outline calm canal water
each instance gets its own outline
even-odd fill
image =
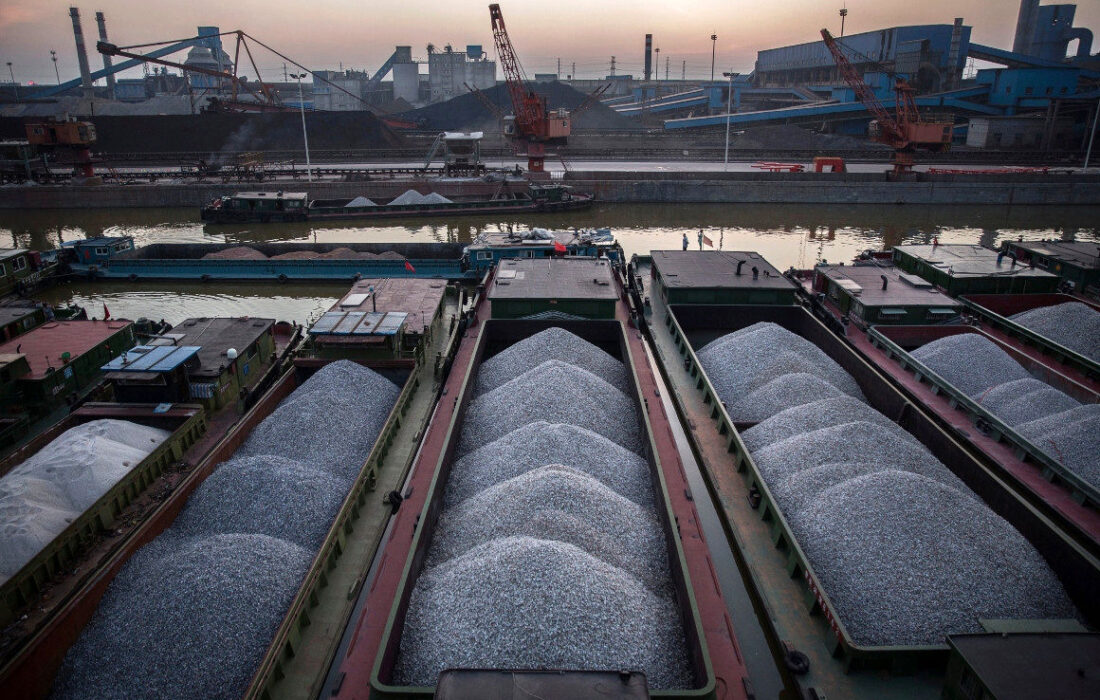
[[[263,242],[468,242],[481,231],[531,228],[611,227],[628,255],[659,249],[680,249],[684,233],[696,250],[699,230],[724,250],[757,250],[778,268],[808,267],[819,261],[846,261],[866,249],[883,250],[903,243],[928,243],[936,236],[941,243],[979,243],[992,246],[1009,237],[1100,240],[1100,207],[1000,207],[797,205],[600,204],[587,211],[512,219],[493,217],[436,218],[365,225],[354,222],[214,226],[201,223],[196,209],[148,209],[0,211],[0,245],[45,249],[56,247],[60,241],[103,235],[132,235],[138,245],[161,242],[229,242],[243,244]],[[79,303],[98,317],[105,302],[114,317],[161,317],[173,323],[190,316],[255,315],[303,322],[327,308],[346,289],[346,284],[148,283],[70,283],[46,291],[41,298],[54,304]]]

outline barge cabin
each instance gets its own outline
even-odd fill
[[[493,317],[497,319],[614,319],[619,294],[613,280],[612,268],[608,260],[581,258],[568,258],[560,260],[501,260],[488,294]]]
[[[0,307],[0,341],[7,341],[26,332],[40,325],[45,322],[46,316],[44,308],[36,306],[32,307],[17,306]]]
[[[102,236],[93,238],[69,241],[61,243],[61,254],[60,258],[63,263],[86,265],[103,265],[117,255],[135,248],[134,239],[130,236]]]
[[[652,276],[657,289],[668,304],[795,304],[795,285],[757,253],[746,251],[673,251],[652,251]]]
[[[918,275],[937,286],[953,297],[963,294],[990,293],[1035,293],[1054,292],[1060,283],[1057,276],[1028,265],[1021,264],[1014,258],[979,245],[961,244],[935,244],[931,245],[904,245],[893,248],[893,263],[904,272]]]
[[[566,231],[550,231],[539,227],[525,231],[513,232],[483,232],[464,250],[464,257],[468,268],[483,272],[504,259],[539,259],[564,255],[582,257],[603,257],[613,261],[623,261],[622,250],[609,228]]]
[[[44,260],[41,253],[20,248],[0,248],[0,297],[15,292],[19,292],[35,284],[40,278],[49,274],[52,270],[52,266]]]
[[[831,265],[819,265],[814,268],[813,291],[817,294],[824,294],[844,315],[864,327],[878,324],[902,325],[938,323],[949,320],[959,315],[962,305],[939,291],[932,283],[919,276],[901,271],[895,267]]]
[[[1020,263],[1029,264],[1033,262],[1036,267],[1057,275],[1072,285],[1073,290],[1095,297],[1100,297],[1100,245],[1095,242],[1050,240],[1026,241],[1002,242],[1001,252],[1006,255],[1015,257]]]

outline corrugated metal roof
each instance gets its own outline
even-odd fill
[[[310,335],[357,335],[361,336],[396,335],[408,318],[408,314],[404,312],[370,312],[354,311],[350,312],[336,311],[330,311],[322,315],[309,331]]]
[[[104,371],[131,372],[167,372],[175,369],[197,355],[201,348],[197,346],[136,346],[100,368]]]

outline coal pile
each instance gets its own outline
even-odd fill
[[[650,689],[691,687],[692,680],[684,651],[679,612],[671,599],[653,593],[634,577],[572,545],[554,541],[525,537],[496,539],[421,574],[410,603],[395,673],[398,684],[433,686],[440,671],[446,668],[576,669],[581,670],[631,669],[645,671]]]
[[[422,129],[454,130],[467,129],[499,130],[499,122],[473,93],[467,93],[446,101],[402,113],[395,116],[418,123]],[[631,120],[598,102],[572,120],[572,129],[632,129],[638,126]],[[532,89],[537,93],[546,97],[551,110],[559,108],[574,109],[587,99],[587,94],[564,83],[556,82],[531,84]],[[506,86],[502,84],[480,91],[505,114],[512,114],[512,103]]]
[[[975,499],[939,482],[910,472],[883,471],[847,480],[823,492],[800,516],[799,540],[854,642],[867,645],[943,645],[947,634],[983,632],[978,618],[1009,619],[1073,618],[1079,616],[1057,577],[1032,545],[1009,524]]]
[[[313,557],[307,551],[289,542],[261,535],[219,535],[208,537],[184,538],[165,533],[133,556],[111,583],[94,616],[64,660],[55,681],[54,698],[130,699],[136,697],[213,698],[241,697]]]
[[[558,463],[571,467],[596,479],[615,492],[639,505],[649,507],[654,503],[649,464],[640,456],[588,429],[570,424],[534,421],[456,460],[444,494],[445,504],[450,505],[460,502],[493,486],[547,464]]]
[[[813,343],[773,323],[760,322],[721,337],[703,347],[697,354],[712,384],[734,421],[758,421],[792,407],[845,394],[863,401],[863,395],[854,379]]]
[[[453,463],[443,509],[408,607],[393,682],[431,687],[443,668],[488,668],[642,670],[653,688],[668,689],[694,687],[685,640],[649,465],[639,454],[643,436],[634,399],[572,361],[624,378],[627,368],[600,350],[559,328],[516,344],[486,362],[490,373],[477,381],[486,390],[469,405],[459,441],[461,458]],[[507,372],[523,374],[498,384]]]
[[[1100,313],[1082,302],[1067,302],[1061,304],[1037,308],[1014,315],[1010,318],[1021,325],[1043,336],[1096,362],[1100,362]]]
[[[628,450],[641,454],[643,447],[643,438],[635,404],[629,396],[592,373],[560,360],[548,360],[495,389],[479,396],[470,403],[456,454],[462,455],[479,448],[520,427],[539,420],[558,423],[580,422]]]
[[[529,337],[511,346],[490,358],[483,361],[478,371],[475,393],[479,395],[492,390],[548,360],[561,360],[592,373],[623,392],[628,393],[630,384],[625,365],[598,347],[561,328],[553,327]]]
[[[129,561],[111,584],[95,616],[67,656],[57,681],[59,697],[133,697],[141,695],[184,698],[241,697],[282,619],[335,516],[368,455],[400,391],[389,380],[351,361],[336,361],[316,372],[260,423],[234,457],[223,464],[197,488],[174,525]]]

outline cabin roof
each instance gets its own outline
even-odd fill
[[[500,261],[489,295],[489,299],[618,299],[618,293],[612,282],[611,267],[606,260],[577,257],[577,258],[528,260],[522,259],[508,259]]]
[[[653,266],[658,271],[665,286],[671,288],[735,289],[745,288],[768,289],[794,289],[794,283],[781,275],[779,271],[758,253],[751,251],[666,251],[652,251]],[[759,273],[758,279],[753,279],[752,267],[757,267]],[[738,264],[743,261],[741,275],[737,274]]]
[[[51,371],[63,367],[62,353],[69,352],[70,363],[132,325],[126,321],[72,320],[68,321],[52,321],[39,326],[0,345],[0,355],[18,353],[26,356],[31,369],[29,379],[42,379]]]
[[[890,305],[958,308],[962,305],[936,289],[934,285],[915,275],[908,274],[894,267],[881,267],[870,265],[819,265],[816,269],[820,274],[833,281],[866,306],[885,306]],[[887,277],[887,288],[882,290],[882,275]]]

